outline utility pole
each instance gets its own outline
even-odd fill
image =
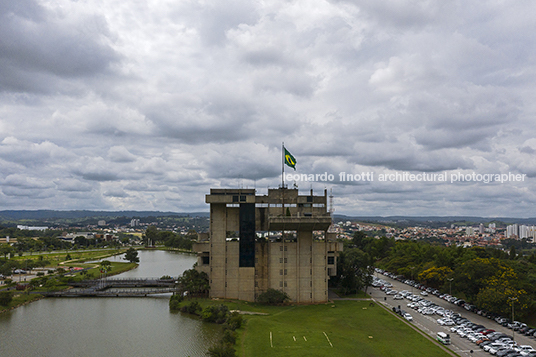
[[[449,282],[449,295],[452,296],[452,293],[451,284],[453,280],[453,278],[447,278],[447,279]]]

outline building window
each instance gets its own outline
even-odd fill
[[[307,202],[313,202],[313,197],[311,196],[307,196]]]
[[[287,269],[284,269],[284,275],[287,275]]]
[[[328,256],[327,260],[327,264],[331,264],[331,265],[335,264],[335,260],[334,258],[336,257],[332,256]]]
[[[284,270],[280,269],[280,275],[283,275],[283,271]]]
[[[312,269],[310,269],[310,275],[312,275]]]
[[[281,287],[283,287],[283,283],[281,280],[279,283],[280,288]]]
[[[245,195],[241,195],[240,197],[240,201],[243,202],[247,201],[246,200],[246,196]]]
[[[284,258],[284,263],[287,263],[287,258]]]
[[[233,202],[238,202],[238,196],[233,196],[232,201]]]
[[[210,257],[208,256],[203,256],[202,259],[202,264],[205,265],[209,265],[210,263]]]
[[[284,251],[287,251],[287,246],[285,246],[284,249]]]
[[[255,287],[258,287],[258,282],[256,280],[255,285]]]
[[[312,287],[312,281],[310,281],[310,287]]]
[[[284,285],[284,287],[287,287],[287,282],[285,280]]]
[[[227,282],[225,282],[225,286],[227,289]]]
[[[283,246],[280,246],[280,251],[283,251]]]

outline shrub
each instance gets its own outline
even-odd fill
[[[9,305],[11,302],[13,298],[12,294],[8,291],[0,291],[0,305],[5,306]]]
[[[186,306],[181,307],[180,311],[192,314],[198,315],[198,314],[202,309],[200,304],[196,301],[193,301],[188,304],[184,305]]]
[[[236,332],[229,329],[225,329],[224,332],[223,336],[221,340],[223,344],[227,344],[234,345],[236,342]]]
[[[182,295],[172,295],[170,299],[169,304],[170,310],[171,310],[175,311],[180,310],[180,305],[181,303],[184,299]]]
[[[242,325],[243,320],[242,316],[237,313],[239,312],[231,312],[229,316],[226,323],[228,328],[233,331],[241,327]]]
[[[267,291],[261,294],[257,297],[257,301],[262,304],[273,305],[281,304],[289,300],[290,300],[289,296],[284,292],[274,289],[268,289]]]
[[[201,315],[204,321],[208,322],[212,322],[222,324],[226,321],[229,313],[228,307],[222,304],[219,306],[209,306],[204,309],[203,310]]]
[[[232,345],[221,343],[217,345],[212,347],[208,349],[208,355],[212,357],[234,357],[236,356],[235,351]]]

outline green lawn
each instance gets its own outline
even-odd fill
[[[267,316],[253,315],[247,317],[246,327],[242,330],[237,351],[238,356],[364,356],[393,357],[449,356],[444,351],[391,314],[379,306],[370,307],[368,301],[338,301],[333,304],[287,307],[275,307],[262,309],[271,314]]]

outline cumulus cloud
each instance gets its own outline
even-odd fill
[[[298,160],[297,174],[374,172],[375,176],[388,172],[436,173],[475,172],[527,173],[525,182],[487,185],[467,183],[455,185],[424,182],[296,182],[301,189],[333,187],[338,213],[373,215],[416,214],[529,215],[534,197],[535,160],[533,85],[536,72],[532,35],[536,26],[531,16],[536,6],[528,2],[468,4],[394,0],[379,2],[360,0],[173,2],[158,0],[149,2],[34,0],[24,2],[0,1],[0,110],[0,200],[5,208],[207,210],[204,197],[211,187],[244,186],[257,188],[261,192],[280,183],[282,141]]]

